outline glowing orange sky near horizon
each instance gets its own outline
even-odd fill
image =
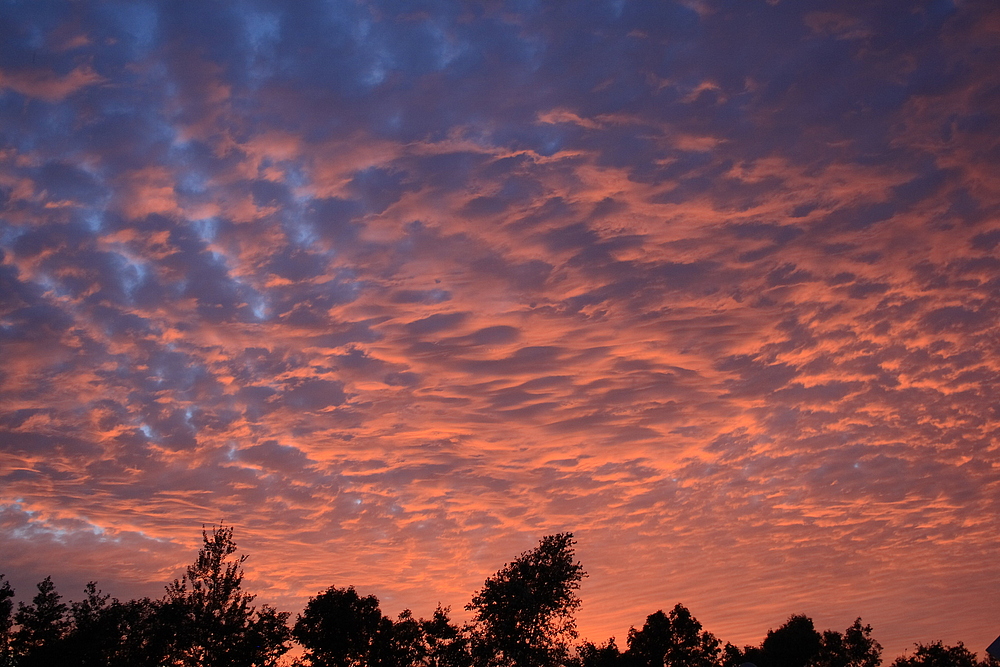
[[[258,3],[192,8],[170,3],[91,7],[58,3],[3,7],[0,42],[0,567],[26,600],[33,583],[50,573],[67,599],[93,578],[115,596],[156,595],[195,556],[202,524],[231,523],[247,560],[248,586],[264,601],[292,611],[330,584],[378,595],[387,614],[451,604],[455,617],[488,575],[551,532],[572,531],[585,569],[580,634],[598,643],[681,601],[721,640],[750,645],[794,613],[810,614],[820,629],[844,629],[861,615],[891,660],[918,641],[964,642],[978,653],[997,635],[998,410],[1000,283],[999,12],[990,2],[846,3],[615,3],[540,7],[515,3],[430,3],[405,15],[378,3]]]

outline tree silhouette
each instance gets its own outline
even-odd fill
[[[570,532],[544,537],[535,549],[522,553],[520,557],[488,579],[465,609],[475,612],[473,624],[473,655],[479,664],[489,666],[536,667],[564,663],[568,657],[569,641],[577,637],[574,614],[581,602],[576,592],[585,573],[580,563],[574,561],[574,541]]]
[[[450,609],[439,604],[432,615],[431,619],[421,620],[422,628],[427,649],[424,661],[427,667],[469,667],[472,661],[468,636],[450,621]]]
[[[14,605],[14,590],[0,573],[0,667],[131,667],[139,664],[160,667],[275,667],[294,638],[304,647],[303,657],[290,663],[296,667],[736,667],[748,661],[760,667],[880,667],[882,647],[872,636],[872,628],[857,618],[847,630],[818,632],[808,615],[792,615],[781,627],[769,631],[759,646],[724,645],[701,625],[682,604],[648,615],[641,629],[629,628],[627,651],[620,651],[613,638],[600,645],[584,641],[571,654],[571,641],[577,637],[574,613],[581,603],[577,593],[585,573],[574,552],[575,543],[570,532],[548,536],[486,580],[466,608],[474,614],[472,620],[459,628],[449,617],[450,609],[439,604],[430,619],[416,619],[408,609],[394,619],[382,615],[376,595],[361,596],[352,588],[331,587],[310,599],[291,630],[287,624],[289,614],[267,606],[253,607],[255,596],[243,590],[245,555],[238,556],[231,526],[202,531],[203,545],[181,579],[172,581],[161,600],[140,599],[121,602],[100,591],[94,582],[87,583],[82,600],[65,604],[49,576],[39,583],[31,603]],[[914,653],[897,658],[890,667],[1000,667],[1000,661],[986,656],[981,662],[961,643],[950,647],[940,642],[916,645]]]
[[[107,621],[109,617],[110,596],[102,593],[97,587],[96,582],[89,582],[84,589],[85,596],[83,600],[71,603],[72,628],[64,640],[67,647],[67,654],[75,656],[80,664],[98,664],[111,662],[110,655],[122,638],[119,632],[108,632]]]
[[[755,655],[759,652],[759,648],[751,646],[746,646],[742,649],[731,643],[726,642],[721,651],[719,662],[720,667],[738,667],[747,662],[751,662],[751,656]]]
[[[917,644],[915,653],[911,656],[901,656],[892,663],[892,667],[979,667],[975,654],[967,649],[961,641],[956,646],[945,646],[940,640],[928,645]]]
[[[360,667],[368,664],[384,619],[380,610],[378,598],[373,595],[360,597],[353,586],[344,588],[331,587],[310,599],[294,625],[293,636],[305,649],[306,658],[313,667]]]
[[[377,596],[360,597],[353,587],[343,588],[331,587],[310,600],[294,626],[293,635],[305,649],[304,663],[314,667],[471,667],[471,658],[465,634],[449,620],[447,608],[437,607],[431,619],[415,619],[409,610],[404,610],[395,621],[382,615]]]
[[[13,664],[12,642],[13,618],[13,603],[14,591],[4,576],[0,574],[0,620],[0,667],[8,667]]]
[[[804,615],[792,615],[785,624],[775,630],[770,630],[759,648],[748,647],[743,658],[760,667],[809,667],[819,658],[822,646],[822,636],[816,631],[812,619]]]
[[[70,629],[69,608],[62,600],[53,583],[51,577],[47,577],[37,585],[38,591],[29,606],[20,602],[14,620],[18,627],[13,637],[13,652],[17,657],[16,663],[19,667],[44,666],[60,663],[60,642]]]
[[[627,664],[637,667],[714,667],[718,664],[721,642],[709,632],[703,630],[701,625],[682,604],[677,604],[668,614],[658,611],[648,616],[642,630],[630,629],[628,637]]]
[[[371,657],[368,663],[373,667],[402,667],[423,665],[428,653],[422,622],[413,617],[411,612],[407,609],[400,614],[395,622],[385,617],[381,621],[373,643]]]
[[[210,534],[203,529],[203,545],[194,564],[188,567],[185,575],[168,586],[159,613],[159,622],[172,629],[169,653],[174,664],[204,667],[263,667],[276,664],[279,657],[287,652],[290,635],[287,625],[288,614],[264,605],[258,610],[251,606],[254,596],[242,590],[243,571],[241,565],[248,557],[229,558],[237,551],[232,528],[221,525]]]
[[[817,662],[821,667],[878,667],[881,663],[881,645],[871,637],[872,629],[870,625],[862,625],[860,617],[843,634],[828,630],[823,633],[819,655]]]
[[[160,665],[171,664],[169,650],[174,632],[164,621],[161,605],[146,598],[122,602],[100,592],[93,581],[85,587],[85,599],[71,604],[72,629],[63,640],[66,667],[98,665],[105,667],[124,667],[132,665]]]
[[[613,638],[611,638],[600,646],[588,641],[583,642],[578,648],[578,657],[581,667],[618,667],[623,664],[623,657]]]

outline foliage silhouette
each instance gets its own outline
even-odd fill
[[[469,667],[471,660],[467,639],[463,632],[450,622],[447,608],[437,607],[431,620],[415,619],[409,610],[404,610],[395,621],[382,615],[377,597],[373,595],[361,597],[353,587],[343,588],[331,587],[310,600],[294,625],[293,635],[306,650],[301,663],[313,667]]]
[[[472,622],[460,627],[451,621],[449,608],[438,605],[430,619],[418,619],[407,609],[394,619],[384,616],[374,595],[362,597],[352,588],[331,587],[309,600],[292,629],[288,627],[289,614],[265,605],[253,607],[255,596],[243,590],[245,555],[238,557],[231,526],[202,531],[203,545],[182,578],[169,584],[162,599],[118,601],[88,583],[82,600],[66,605],[47,576],[29,604],[19,603],[14,613],[14,590],[0,573],[0,667],[121,667],[141,665],[160,667],[276,667],[295,638],[305,651],[292,667],[737,667],[748,660],[760,667],[880,667],[882,647],[872,636],[872,628],[859,618],[843,632],[829,630],[819,633],[808,615],[793,615],[779,629],[769,631],[759,646],[738,647],[722,643],[702,626],[682,604],[648,615],[641,629],[630,628],[627,651],[621,652],[613,638],[600,645],[584,641],[572,651],[571,642],[577,637],[574,614],[581,603],[577,593],[585,573],[574,557],[572,533],[550,535],[489,578],[465,608],[473,613]],[[897,658],[890,667],[1000,667],[1000,662],[988,657],[981,661],[961,643],[947,647],[941,642],[917,645],[913,654]]]
[[[174,664],[208,667],[233,667],[242,666],[265,667],[276,664],[279,657],[289,650],[290,633],[287,626],[288,613],[278,611],[267,605],[258,610],[250,605],[256,596],[242,591],[243,570],[241,566],[248,556],[231,557],[237,550],[231,527],[221,525],[210,533],[203,529],[203,545],[194,564],[188,567],[184,576],[168,585],[161,609],[164,618],[175,631],[168,652]]]
[[[294,626],[293,636],[305,649],[305,654],[309,664],[315,667],[355,667],[368,664],[381,627],[385,619],[380,611],[378,598],[373,595],[360,597],[354,587],[342,588],[332,587],[310,599]]]
[[[16,664],[23,667],[46,666],[59,663],[63,661],[61,640],[66,636],[71,626],[71,622],[68,614],[69,608],[55,589],[51,577],[47,577],[37,585],[38,591],[29,606],[20,602],[14,620],[18,627],[13,637],[14,653],[19,658]]]
[[[173,632],[161,613],[162,605],[147,598],[122,602],[115,599],[103,610],[90,628],[81,628],[81,632],[75,635],[78,639],[75,653],[86,658],[80,664],[96,664],[122,667],[139,664],[177,664],[170,660],[170,649]]]
[[[721,642],[712,634],[703,630],[701,625],[683,605],[677,604],[667,615],[661,610],[648,616],[642,630],[630,629],[628,636],[627,664],[636,667],[713,667],[718,666]]]
[[[723,662],[724,667],[735,667],[746,660],[760,667],[878,667],[881,663],[881,645],[871,637],[871,625],[862,625],[860,617],[843,633],[830,630],[820,633],[816,630],[812,619],[804,615],[792,615],[785,624],[776,630],[770,630],[760,647],[747,647],[741,652],[730,645],[725,646]]]
[[[93,581],[85,587],[85,599],[71,605],[73,628],[63,641],[66,667],[97,665],[105,667],[122,667],[139,664],[156,665],[171,664],[169,650],[171,632],[162,614],[160,605],[146,598],[122,602],[100,592]]]
[[[578,657],[581,667],[617,667],[622,664],[623,659],[622,655],[615,642],[615,638],[611,638],[606,642],[600,645],[596,645],[588,641],[583,642],[578,649]]]
[[[748,662],[747,654],[754,650],[754,647],[747,646],[743,650],[727,641],[722,650],[720,656],[720,667],[738,667]]]
[[[30,605],[21,604],[13,620],[16,626],[3,667],[51,667],[151,665],[226,667],[272,667],[289,648],[288,614],[263,605],[259,610],[250,605],[254,597],[241,589],[243,574],[241,565],[247,557],[231,558],[236,550],[231,528],[220,526],[210,534],[203,530],[204,544],[195,563],[188,567],[184,577],[167,586],[166,596],[157,602],[146,599],[121,602],[99,591],[94,581],[86,585],[84,599],[69,606],[63,603],[49,577],[38,584],[39,591]],[[0,587],[0,624],[9,597]]]
[[[450,617],[450,608],[438,605],[430,619],[421,621],[426,649],[426,656],[424,661],[427,667],[468,667],[472,664],[471,649],[468,634],[452,623]]]
[[[862,625],[861,619],[857,618],[851,627],[847,628],[844,633],[828,630],[823,632],[818,663],[823,667],[878,667],[881,663],[882,646],[871,636],[872,629],[870,625]]]
[[[769,630],[756,655],[757,659],[752,661],[759,667],[806,667],[814,663],[819,656],[822,645],[822,636],[816,631],[812,619],[804,615],[792,615],[785,624],[775,630]]]
[[[577,636],[574,614],[581,602],[577,594],[582,578],[586,575],[580,563],[574,561],[574,541],[570,532],[544,537],[536,548],[526,552],[488,579],[465,609],[475,612],[473,624],[473,655],[477,664],[492,667],[536,667],[565,663],[569,655],[569,642]]]
[[[901,656],[892,663],[892,667],[979,667],[975,654],[967,649],[961,642],[954,646],[944,646],[941,640],[927,645],[917,644],[915,653],[911,656]],[[988,664],[985,659],[983,665]]]
[[[13,664],[12,639],[14,618],[13,613],[13,600],[15,593],[9,582],[5,580],[4,575],[0,574],[0,611],[0,667],[8,667]]]
[[[418,620],[414,619],[410,610],[403,610],[395,622],[387,618],[383,619],[373,647],[372,659],[369,664],[379,667],[402,667],[412,665],[422,665],[427,653],[422,625]]]

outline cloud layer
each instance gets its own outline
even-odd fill
[[[756,641],[792,613],[809,613],[820,627],[844,628],[861,614],[892,657],[914,641],[964,641],[977,651],[996,635],[997,568],[1000,264],[1000,76],[1000,14],[991,2],[743,3],[163,2],[6,4],[0,14],[0,558],[21,593],[49,573],[68,597],[93,577],[118,595],[153,594],[194,554],[202,523],[232,522],[260,598],[293,609],[331,583],[378,594],[386,610],[429,615],[438,600],[459,610],[486,576],[546,533],[573,530],[586,570],[580,629],[594,640],[624,633],[649,613],[681,601],[711,630],[736,644]]]

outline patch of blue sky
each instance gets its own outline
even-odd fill
[[[388,54],[382,51],[377,51],[370,55],[374,60],[358,79],[365,87],[372,88],[376,87],[386,80],[389,70],[388,63],[390,58]]]
[[[0,518],[4,515],[15,515],[11,518],[24,523],[8,531],[8,536],[15,539],[36,539],[41,535],[46,535],[60,542],[64,542],[66,538],[81,532],[87,532],[97,536],[102,536],[106,533],[103,528],[89,521],[84,517],[76,518],[70,521],[59,522],[63,525],[54,525],[43,518],[39,512],[23,508],[24,498],[18,498],[13,503],[5,504],[0,504]]]
[[[620,19],[624,11],[626,4],[626,0],[610,0],[607,4],[616,19]]]
[[[8,224],[4,224],[0,219],[0,248],[8,248],[12,247],[19,237],[23,236],[28,231],[28,227],[24,226],[16,226]]]
[[[249,300],[249,304],[254,315],[257,320],[262,321],[269,319],[270,310],[267,305],[267,301],[259,294],[254,294]]]
[[[347,283],[342,287],[338,286],[338,291],[342,293],[346,293],[345,296],[352,301],[358,298],[362,289],[367,284],[363,281],[352,281]]]
[[[310,223],[300,219],[298,215],[289,215],[283,222],[285,232],[291,242],[297,246],[310,248],[315,247],[320,238],[316,231],[315,227]]]
[[[466,51],[467,45],[449,37],[445,31],[438,26],[433,26],[434,33],[437,37],[435,53],[437,62],[436,67],[437,70],[443,70]]]
[[[84,525],[84,530],[87,530],[96,536],[103,537],[106,532],[104,527],[95,524],[85,517],[80,517],[79,519]],[[65,531],[68,533],[69,531]]]
[[[449,291],[441,289],[434,289],[428,291],[424,300],[428,303],[433,304],[441,303],[450,300],[451,294]]]
[[[347,3],[341,2],[335,0],[327,4],[332,10],[329,15],[335,23],[339,23],[347,27],[352,38],[358,42],[364,42],[372,34],[373,21],[368,17],[349,14],[341,10],[347,9]]]
[[[539,37],[532,38],[526,35],[522,35],[519,43],[519,47],[523,57],[523,61],[526,66],[526,71],[531,72],[537,71],[543,63],[546,50],[548,45],[545,40]]]
[[[0,504],[0,514],[14,512],[18,512],[32,518],[38,515],[38,512],[26,509],[23,506],[26,501],[25,497],[16,497],[13,502],[2,504]]]
[[[312,197],[307,191],[308,186],[312,183],[309,175],[301,163],[290,161],[281,161],[280,165],[284,173],[284,181],[287,187],[292,191],[293,201],[300,205],[304,205],[311,201]],[[265,160],[262,164],[266,167],[279,163]]]
[[[142,262],[127,254],[118,253],[118,255],[124,263],[124,270],[120,272],[119,277],[122,287],[129,298],[133,297],[137,288],[144,282],[149,273],[149,268]]]
[[[247,304],[251,309],[257,319],[262,320],[267,319],[269,311],[267,307],[267,303],[262,294],[250,283],[242,279],[233,273],[230,264],[226,255],[215,250],[209,250],[209,254],[212,260],[223,266],[226,271],[226,275],[233,285],[245,291]],[[203,238],[207,244],[209,241]]]
[[[159,16],[155,7],[148,3],[129,1],[130,2],[113,3],[106,6],[109,15],[121,30],[131,38],[132,46],[136,55],[144,56],[156,45],[159,27]]]
[[[109,535],[106,528],[93,522],[84,516],[76,517],[70,520],[62,520],[57,523],[45,519],[40,512],[30,510],[23,508],[24,498],[18,498],[11,504],[0,504],[0,517],[6,515],[21,515],[13,518],[25,522],[7,533],[10,538],[17,539],[36,540],[43,535],[61,543],[66,543],[67,539],[80,534],[88,534],[106,541],[120,542],[122,537]],[[166,540],[153,538],[139,531],[141,537],[162,542]]]
[[[281,39],[281,16],[275,13],[248,11],[242,14],[243,26],[246,49],[247,73],[251,89],[256,87],[274,75],[275,70],[277,47]]]
[[[46,39],[45,32],[41,25],[33,24],[28,27],[26,43],[29,48],[36,50],[44,49],[46,45]]]
[[[4,138],[21,153],[31,153],[37,151],[47,151],[58,154],[67,150],[66,136],[71,135],[79,120],[76,109],[68,104],[48,104],[38,107],[38,111],[30,125],[33,131],[8,133]],[[28,98],[22,94],[7,88],[0,88],[0,96],[15,95],[26,102]],[[53,136],[60,138],[52,141]]]
[[[180,193],[199,195],[208,192],[207,179],[204,174],[194,170],[186,169],[181,171],[178,178],[177,189]]]
[[[85,225],[90,232],[96,234],[100,232],[104,225],[103,211],[87,211],[82,217]]]
[[[57,279],[53,278],[49,273],[43,271],[34,276],[34,282],[43,288],[46,293],[50,293],[57,297],[64,297],[70,295],[69,291],[63,288]]]
[[[245,11],[241,13],[246,40],[251,49],[257,52],[265,51],[271,53],[274,47],[280,40],[281,28],[281,15],[269,12]]]
[[[191,227],[202,241],[207,244],[214,242],[218,232],[218,219],[213,217],[190,220]],[[213,259],[217,260],[222,256],[213,251],[212,253]]]

